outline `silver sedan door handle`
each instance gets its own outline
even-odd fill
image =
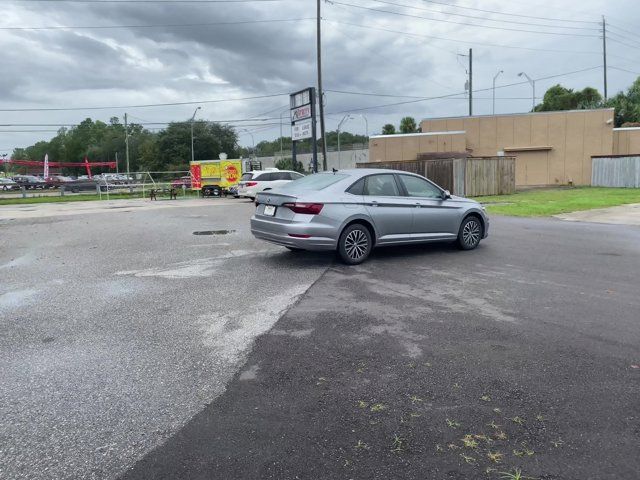
[[[422,205],[420,203],[416,202],[415,204],[416,208],[421,208]]]

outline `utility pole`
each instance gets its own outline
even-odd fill
[[[324,98],[322,83],[322,69],[321,46],[321,0],[317,0],[317,59],[318,81],[318,90],[317,94],[318,98],[320,121],[320,125],[321,145],[323,157],[323,170],[327,171],[327,150],[325,136],[325,127],[323,98]]]
[[[468,81],[469,87],[469,116],[473,116],[473,65],[472,50],[470,47],[469,52],[469,77]]]
[[[190,121],[191,131],[191,162],[194,162],[194,123],[195,117],[197,113],[201,108],[199,105],[195,110]]]
[[[127,181],[128,183],[129,179],[130,175],[129,152],[129,142],[128,123],[128,119],[127,114],[126,112],[124,116],[125,136],[126,158]]]
[[[602,25],[603,47],[603,54],[604,76],[604,96],[605,102],[608,98],[608,93],[607,70],[607,61],[606,38],[606,20],[604,16],[602,18]]]

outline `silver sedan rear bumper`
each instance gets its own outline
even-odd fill
[[[328,231],[331,227],[324,225],[315,225],[311,223],[285,223],[258,218],[254,215],[251,219],[251,232],[256,238],[276,244],[289,247],[315,251],[337,250],[337,240],[328,236]],[[296,235],[310,236],[307,238],[301,238]]]

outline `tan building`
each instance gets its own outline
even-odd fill
[[[516,157],[516,186],[525,186],[567,184],[588,185],[591,181],[591,156],[603,155],[640,153],[640,129],[613,129],[614,109],[599,109],[560,112],[546,112],[511,115],[481,116],[428,119],[422,121],[420,126],[423,133],[406,135],[374,136],[370,138],[370,162],[402,160],[416,160],[419,153],[432,153],[457,152],[475,157],[489,157],[505,155]]]
[[[622,128],[614,129],[614,136],[613,155],[629,155],[640,154],[640,127],[633,127],[629,128]]]

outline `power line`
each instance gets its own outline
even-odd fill
[[[432,39],[457,43],[468,45],[472,44],[477,45],[500,48],[516,49],[532,51],[537,51],[555,53],[582,54],[595,54],[600,55],[603,53],[599,51],[583,51],[552,49],[545,49],[501,44],[497,44],[456,39],[412,33],[404,31],[401,31],[372,26],[340,21],[330,20],[324,20],[326,22],[350,26],[381,31],[414,37]]]
[[[631,74],[640,76],[640,72],[636,72],[622,68],[614,66],[609,66],[609,68],[610,68],[624,72]]]
[[[342,35],[357,43],[362,47],[366,49],[371,51],[374,55],[382,59],[387,62],[392,63],[404,69],[406,65],[402,65],[399,61],[381,54],[377,51],[374,52],[372,51],[358,39],[351,36],[339,29],[334,25],[334,30],[338,32]],[[431,82],[441,87],[446,89],[448,87],[428,77],[427,81]],[[455,52],[450,52],[453,53],[455,56]],[[438,47],[431,47],[434,48]]]
[[[534,24],[530,22],[524,22],[513,20],[506,20],[494,19],[450,12],[444,12],[437,10],[409,5],[396,3],[385,0],[370,0],[377,3],[379,3],[394,6],[408,8],[416,10],[429,12],[443,15],[454,16],[473,19],[476,20],[505,23],[510,24],[523,25],[547,28],[560,28],[577,30],[596,31],[595,27],[582,27],[558,25],[538,24]]]
[[[134,105],[114,106],[73,107],[38,108],[26,108],[0,109],[0,112],[28,112],[51,111],[72,111],[95,110],[110,110],[115,109],[138,108],[190,105],[205,104],[239,101],[253,100],[257,99],[272,98],[282,96],[288,96],[290,93],[280,93],[276,94],[271,94],[248,97],[222,99],[180,102]]]
[[[334,93],[350,95],[381,97],[396,98],[419,99],[432,98],[430,97],[419,96],[401,95],[388,94],[365,92],[347,91],[341,90],[337,90],[327,89],[324,91]],[[526,97],[496,97],[496,100],[531,100],[531,95]],[[474,95],[474,100],[491,100],[493,97],[475,97]],[[467,97],[446,97],[455,100],[467,99]]]
[[[196,23],[184,24],[163,24],[141,25],[118,25],[96,26],[54,26],[32,27],[0,27],[0,30],[18,31],[25,30],[70,30],[93,29],[122,29],[145,28],[164,28],[187,27],[214,26],[253,24],[287,22],[294,22],[308,20],[315,20],[315,18],[306,17],[304,18],[282,19],[256,20],[224,22]]]
[[[419,99],[372,106],[346,110],[337,112],[332,112],[332,114],[340,114],[386,107],[410,104],[433,100],[443,99],[463,95],[467,92],[459,92],[456,93]],[[602,66],[596,66],[569,72],[542,77],[535,79],[535,81],[541,81],[566,76],[602,68]],[[518,82],[494,87],[498,89],[528,84],[528,81]],[[493,90],[493,86],[488,88],[478,89],[473,91],[472,93],[489,91]]]
[[[572,36],[579,37],[598,38],[598,35],[593,35],[573,33],[553,32],[546,32],[534,30],[527,30],[516,28],[501,27],[460,22],[457,22],[449,20],[437,19],[415,15],[379,9],[341,2],[335,0],[331,0],[330,4],[340,5],[379,13],[388,14],[405,17],[415,18],[425,20],[474,27],[484,28],[496,30],[509,31],[547,35]]]
[[[81,125],[81,123],[5,123],[0,124],[0,128],[11,127],[77,127]],[[243,122],[264,122],[272,120],[279,120],[279,117],[258,118],[237,119],[214,119],[196,120],[195,123],[203,122],[208,123],[226,123],[233,124]],[[191,123],[191,120],[183,120],[161,122],[157,121],[150,121],[129,115],[129,118],[137,118],[141,122],[130,122],[130,125],[138,125],[142,126],[149,125],[189,124]],[[256,123],[256,125],[260,125],[260,123]],[[117,124],[122,126],[124,124]]]
[[[58,133],[60,130],[46,129],[21,129],[17,130],[0,130],[0,133],[34,133],[39,132]],[[279,126],[281,123],[261,123],[259,124],[244,124],[240,125],[226,124],[232,127],[256,127],[275,126]],[[146,130],[162,130],[162,127],[153,127]],[[186,123],[184,122],[173,122],[176,123]]]
[[[629,39],[629,38],[625,36],[609,30],[607,30],[607,35],[610,40],[612,35],[627,42],[631,42],[633,44],[637,45],[636,48],[640,48],[640,42],[636,40],[632,39]]]
[[[287,1],[285,0],[12,0],[2,3],[84,3],[92,4],[109,3],[119,3],[123,4],[138,3],[208,3],[210,4],[223,3],[231,4],[236,3],[257,3],[276,2]]]
[[[610,27],[612,27],[625,33],[626,33],[635,37],[637,34],[630,31],[617,26],[608,22],[607,21],[607,26]]]
[[[619,59],[623,61],[635,64],[639,63],[638,62],[637,60],[633,60],[629,58],[623,57],[619,55],[608,53],[609,58],[610,57]]]
[[[494,14],[506,16],[511,16],[521,18],[525,18],[550,21],[559,21],[571,23],[592,24],[599,24],[599,22],[568,19],[564,19],[548,17],[543,17],[497,11],[464,6],[431,0],[421,0],[425,3],[435,4],[448,7]]]
[[[630,48],[636,49],[640,49],[640,46],[628,44],[614,38],[609,38],[610,41],[617,43]]]

